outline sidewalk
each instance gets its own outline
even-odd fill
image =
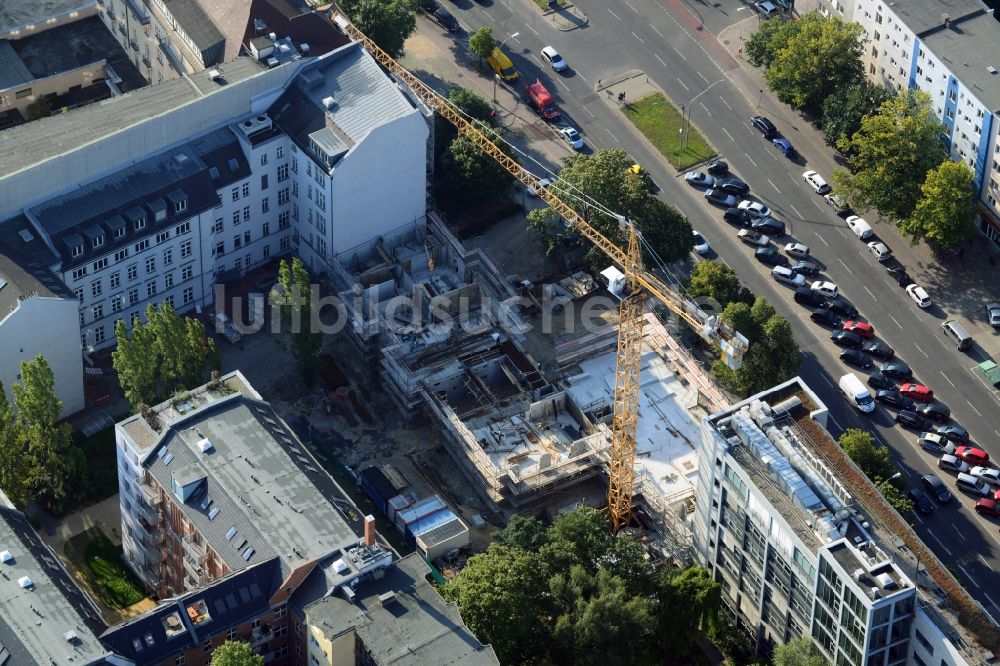
[[[957,256],[941,261],[937,260],[924,242],[913,246],[892,224],[882,223],[874,228],[886,242],[914,280],[924,287],[950,318],[960,321],[987,355],[1000,360],[1000,333],[986,323],[983,308],[987,302],[1000,301],[1000,253],[991,243],[977,232]],[[804,147],[809,157],[809,168],[817,170],[829,179],[835,169],[842,167],[833,157],[833,151],[825,142],[822,132],[803,115],[777,100],[768,88],[762,71],[751,66],[742,52],[744,43],[754,32],[759,21],[752,16],[721,30],[716,39],[739,62],[740,68],[728,71],[729,78],[742,89],[747,100],[759,99],[760,112],[791,125],[796,131],[794,145]],[[863,217],[875,223],[879,217],[870,210]]]

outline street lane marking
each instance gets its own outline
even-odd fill
[[[967,540],[966,536],[959,529],[953,522],[952,524],[953,527],[962,539],[963,540]]]
[[[700,72],[696,72],[705,82],[706,84],[710,83],[709,79],[706,77],[699,71]]]
[[[578,76],[587,83],[589,84],[589,82],[583,75],[578,72],[576,72],[577,76]]]
[[[564,83],[560,80],[559,79],[555,79],[557,84],[562,87],[562,88],[568,92],[570,91],[570,88]]]
[[[679,83],[689,92],[690,92],[690,88],[678,77],[676,77]]]
[[[914,347],[923,354],[924,354],[924,356],[929,358],[929,355],[921,348],[915,343],[914,342]]]
[[[667,66],[665,62],[663,60],[659,55],[654,53],[654,57],[665,67]]]
[[[919,517],[916,512],[913,512],[912,517],[916,519],[918,523],[923,524],[923,520],[920,518]]]
[[[673,46],[671,47],[680,58],[685,61],[687,60],[685,56],[682,54],[680,52],[676,47]]]
[[[826,383],[833,389],[834,385],[830,379],[829,379],[825,374],[820,376],[822,380]]]
[[[845,270],[849,270],[846,264],[845,264],[843,260],[838,257],[838,260],[845,269]]]
[[[815,232],[815,234],[819,239],[821,241],[826,245],[829,247],[829,243],[817,232]]]
[[[975,587],[980,588],[979,584],[975,580],[963,566],[955,561],[955,564],[965,575],[969,580]],[[950,551],[949,554],[950,556]]]
[[[631,10],[637,14],[639,14],[639,11],[630,3],[626,0],[624,0],[624,4],[626,4]]]
[[[895,317],[890,314],[891,315],[888,315],[897,326],[898,327],[901,329],[902,329],[902,327],[900,323],[895,318]]]
[[[828,414],[828,418],[837,426],[838,432],[842,432],[844,429],[839,423],[832,415],[833,414]]]
[[[837,231],[844,237],[848,237],[846,231],[841,227],[836,227]]]
[[[866,286],[864,286],[865,291],[870,295],[875,302],[878,302],[878,300],[870,289]]]
[[[992,598],[987,597],[988,601],[999,611],[1000,611],[1000,606],[999,606],[994,602]],[[991,620],[993,619],[991,615]]]
[[[639,41],[643,44],[646,42],[633,31],[632,32],[633,36]]]
[[[664,36],[660,32],[655,26],[655,25],[650,24],[650,28],[656,32],[659,37],[664,38]]]
[[[712,114],[704,104],[705,103],[699,102],[699,105],[701,105],[704,111],[711,117],[712,117]]]
[[[735,142],[735,140],[731,134],[724,128],[722,128],[722,129],[730,139],[731,141]]]
[[[731,106],[729,104],[724,98],[720,96],[719,98],[726,107],[731,111],[733,110]]]
[[[952,555],[951,551],[947,548],[941,540],[928,528],[927,533],[935,539],[940,545],[943,550],[950,556]]]
[[[609,13],[620,22],[621,22],[622,19],[609,8],[606,8]]]
[[[594,118],[596,117],[594,113],[585,105],[582,105],[582,108],[592,117],[590,118]]]
[[[977,555],[980,559],[990,570],[996,572],[986,559],[980,554]],[[998,607],[998,610],[1000,610],[1000,607]]]
[[[526,27],[533,33],[537,36],[540,36],[540,33],[536,30],[529,24],[526,24]]]
[[[542,63],[538,57],[534,54],[530,54],[531,56],[535,61],[535,62],[539,64],[539,66],[542,66]]]
[[[512,35],[511,38],[512,39],[519,44],[521,43],[519,39],[516,37]]]
[[[799,210],[793,206],[795,205],[790,205],[790,207],[801,220],[803,218],[802,214],[798,211]]]
[[[758,166],[756,162],[754,161],[752,157],[749,156],[749,154],[745,153],[745,156],[750,160],[752,164],[756,167]]]
[[[605,128],[605,131],[613,138],[616,143],[620,143],[616,136],[612,133],[609,129]]]
[[[770,183],[777,193],[781,194],[781,192],[779,188],[768,178],[768,182]]]
[[[939,372],[948,382],[953,388],[957,388],[955,384],[948,377],[943,371],[939,371]]]
[[[492,16],[488,11],[484,9],[483,12],[483,13],[487,15],[487,16],[491,21],[495,22],[495,20]]]
[[[981,417],[983,416],[982,414],[970,401],[966,400],[967,404],[975,411],[977,415]]]

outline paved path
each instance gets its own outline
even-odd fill
[[[115,495],[59,519],[35,512],[42,524],[39,531],[43,541],[61,554],[63,544],[73,537],[84,532],[92,527],[97,526],[116,544],[120,544],[121,517],[119,495]]]

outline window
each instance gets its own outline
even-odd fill
[[[81,245],[77,245],[72,247],[72,255],[73,257],[77,257],[83,254],[83,246]]]
[[[103,310],[103,304],[98,304],[92,307],[92,315],[94,320],[102,318],[104,313]]]
[[[233,236],[233,245],[234,249],[238,249],[242,247],[242,241],[241,236],[238,234]]]
[[[924,649],[928,652],[933,655],[934,651],[933,647],[922,633],[916,628],[915,635],[917,640]]]
[[[291,159],[291,172],[297,174],[298,172],[298,167],[297,158],[294,154]]]
[[[127,276],[130,281],[137,279],[137,264],[133,264],[127,268]]]
[[[235,210],[232,215],[232,221],[234,226],[238,226],[241,221],[241,215],[239,210]]]
[[[280,190],[278,196],[278,206],[283,205],[288,203],[289,199],[289,192],[288,188],[283,188],[285,189]]]
[[[157,232],[155,239],[155,243],[159,244],[169,240],[169,232],[167,231]]]
[[[120,312],[123,307],[123,300],[120,294],[112,297],[111,302],[111,311],[114,313]]]
[[[94,280],[91,284],[92,296],[96,297],[102,295],[102,282],[99,278],[98,280]]]
[[[298,187],[298,183],[297,181],[293,181],[292,186],[292,195],[297,198],[299,196]]]
[[[191,303],[194,299],[194,292],[193,287],[188,287],[183,290],[182,296],[182,300],[183,304]]]
[[[268,156],[266,152],[260,154],[260,165],[265,167],[268,163]]]
[[[247,270],[249,270],[252,264],[252,253],[249,253],[245,255],[244,260]]]
[[[289,211],[284,211],[279,213],[278,222],[278,226],[279,230],[287,228],[289,225]]]
[[[93,270],[96,272],[108,267],[109,261],[107,257],[105,257],[93,263]]]
[[[166,249],[163,253],[163,261],[165,266],[168,266],[172,264],[172,249]]]
[[[250,189],[249,182],[242,184],[242,196],[244,197],[248,197],[250,193]]]
[[[128,291],[129,301],[130,306],[135,304],[139,301],[138,288],[133,288]]]
[[[251,230],[250,232],[249,230],[244,232],[243,241],[245,245],[249,245],[251,242]]]
[[[212,233],[216,234],[224,232],[224,222],[222,218],[216,218],[212,231]]]
[[[282,251],[288,250],[290,246],[290,240],[288,236],[286,236],[280,239],[279,245],[279,249]]]
[[[114,255],[114,262],[118,263],[129,257],[129,252],[127,248],[117,251]]]
[[[156,295],[157,291],[157,285],[155,280],[154,280],[147,283],[146,287],[147,291],[147,297],[151,297]]]
[[[311,162],[307,160],[307,168],[306,172],[307,176],[311,178],[312,176],[312,166]]]
[[[164,285],[165,289],[169,289],[169,288],[173,287],[174,282],[174,278],[173,273],[167,273],[164,277]]]
[[[241,258],[237,258],[234,263],[234,270],[237,271],[242,271],[243,266]]]
[[[234,186],[231,190],[231,197],[233,202],[238,201],[240,197],[239,192],[239,188]]]
[[[170,295],[164,298],[164,304],[168,305],[172,308],[174,308],[175,301],[174,300],[174,295]]]
[[[134,230],[139,231],[145,228],[146,220],[145,216],[137,217],[133,222]]]
[[[297,203],[293,203],[292,213],[292,217],[298,221],[300,219],[299,214],[299,210],[298,205]]]
[[[134,249],[136,253],[140,253],[140,252],[144,251],[150,247],[150,240],[147,238],[135,244]]]
[[[248,206],[243,208],[243,212],[242,217],[243,221],[249,221],[250,219],[250,207]]]
[[[184,212],[187,208],[187,199],[183,199],[175,202],[175,206],[174,208],[176,213]]]
[[[21,99],[32,96],[32,88],[27,88],[19,91],[16,91],[15,95],[15,99]]]
[[[101,247],[104,243],[104,237],[103,233],[102,233],[92,238],[92,245],[94,249]]]
[[[312,186],[308,184],[307,189],[307,198],[311,201],[313,197],[312,190]]]
[[[264,190],[268,189],[268,174],[262,174],[261,177],[261,189]]]
[[[284,154],[284,150],[283,146],[278,146],[276,149],[276,158],[279,159],[283,158]]]
[[[180,246],[180,254],[181,258],[185,258],[191,255],[192,251],[192,241],[188,240],[182,242]]]
[[[185,656],[182,654],[175,657],[175,666],[180,666],[184,664],[185,662]]]
[[[277,178],[278,182],[282,182],[288,178],[288,164],[283,164],[278,167],[277,174]]]
[[[126,232],[124,225],[122,225],[114,230],[114,239],[124,238]]]
[[[175,235],[179,236],[190,232],[191,229],[190,222],[185,222],[178,225],[175,231]]]
[[[266,259],[270,257],[270,246],[268,245],[264,245],[262,255],[264,259]]]
[[[269,212],[269,199],[270,198],[267,197],[263,198],[261,203],[262,213],[265,214]]]
[[[189,264],[183,267],[181,276],[184,281],[190,280],[193,276],[193,264]]]
[[[86,325],[86,319],[84,310],[80,310],[79,316],[80,326],[83,327]]]
[[[72,273],[73,280],[78,280],[87,275],[87,267],[76,268]]]
[[[94,335],[95,343],[102,343],[105,339],[105,330],[103,326],[98,326],[94,328]]]
[[[84,299],[84,289],[82,288],[78,288],[74,290],[75,295],[76,295],[79,302],[82,303]]]
[[[270,223],[266,222],[262,224],[262,236],[266,236],[265,237],[269,235],[269,224]]]
[[[156,267],[155,257],[150,256],[146,258],[145,263],[145,269],[147,273],[151,273],[155,271]]]
[[[120,287],[120,271],[116,271],[110,275],[110,286],[112,289]]]
[[[224,241],[220,241],[216,244],[215,253],[216,256],[220,256],[224,255],[225,251],[225,246]]]
[[[237,634],[237,630],[234,628],[232,628],[228,630],[227,635],[227,640],[232,641],[236,640]]]
[[[322,210],[325,211],[325,192],[321,191],[318,188],[316,191],[316,197],[315,201],[317,206]]]

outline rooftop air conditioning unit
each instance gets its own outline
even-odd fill
[[[335,105],[335,99],[331,96],[323,98],[322,103],[327,110],[331,110]]]
[[[304,55],[308,55],[309,53],[310,47],[308,43],[303,43],[299,45],[299,47],[300,52]]]
[[[199,450],[203,453],[208,453],[214,450],[214,447],[210,440],[206,438],[202,438],[197,443]]]
[[[273,42],[277,40],[277,38],[276,33],[272,32],[268,34],[268,38]]]
[[[211,80],[216,81],[221,78],[221,72],[216,69],[212,69],[207,72]]]

